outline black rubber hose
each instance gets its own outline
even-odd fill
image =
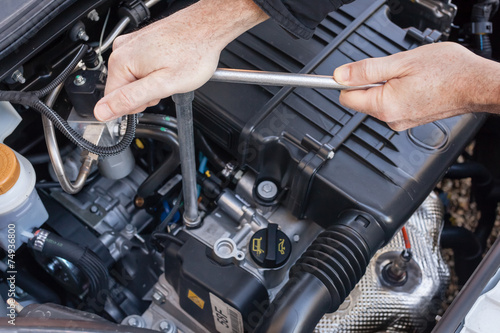
[[[196,138],[197,144],[200,149],[207,158],[210,163],[215,167],[221,170],[223,170],[225,167],[227,163],[222,160],[214,151],[209,144],[204,136],[201,131],[197,130],[196,131]]]
[[[143,113],[138,119],[139,123],[155,125],[165,127],[170,129],[174,131],[177,131],[177,120],[176,118],[160,114],[147,113]]]
[[[289,333],[294,332],[301,333],[312,332],[321,318],[328,310],[331,306],[331,299],[329,291],[323,283],[313,275],[307,274],[303,276],[298,276],[291,278],[278,294],[268,309],[264,314],[263,318],[268,320],[263,321],[261,325],[256,328],[255,333]],[[264,316],[273,313],[272,319],[268,319]]]
[[[60,304],[61,301],[57,293],[47,286],[40,281],[27,271],[23,270],[18,270],[18,274],[16,276],[16,284],[22,289],[30,295],[34,297],[38,302],[45,303],[53,303]],[[6,279],[8,277],[7,273],[1,272]]]
[[[445,177],[447,178],[454,179],[472,178],[476,186],[486,187],[492,184],[493,178],[489,170],[483,165],[477,162],[467,161],[468,162],[453,164],[448,171]]]
[[[43,164],[51,162],[49,153],[38,153],[40,154],[26,155],[25,154],[26,160],[27,158],[29,162],[34,165]],[[60,150],[61,157],[64,157],[70,153],[74,150],[74,146],[70,145],[67,145],[61,149]]]
[[[91,250],[83,247],[71,241],[62,238],[44,229],[39,229],[33,238],[29,241],[28,246],[34,250],[39,252],[45,256],[50,257],[59,257],[67,260],[80,269],[87,279],[89,284],[88,303],[95,307],[95,310],[99,312],[103,310],[108,293],[109,274],[106,268],[98,256]]]
[[[348,211],[341,216],[335,225],[321,233],[290,270],[290,280],[280,291],[278,295],[263,315],[255,331],[259,333],[295,333],[312,332],[318,321],[326,312],[335,312],[362,277],[371,258],[385,241],[386,234],[379,224],[370,216],[364,213],[356,211]]]
[[[474,233],[466,229],[461,227],[449,226],[445,226],[442,231],[441,235],[440,242],[442,248],[450,248],[454,250],[455,254],[467,259],[471,258],[475,258],[481,255],[483,251],[482,247],[478,239]]]
[[[166,143],[171,147],[172,152],[162,165],[161,165],[140,185],[137,192],[139,196],[145,198],[153,194],[156,189],[178,168],[180,164],[179,149],[179,144],[175,133],[167,129],[156,126],[139,124],[136,129],[136,137],[149,138]]]

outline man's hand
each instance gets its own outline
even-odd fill
[[[175,94],[195,90],[209,80],[216,68],[221,50],[231,41],[245,31],[268,18],[266,14],[250,0],[201,0],[195,4],[164,19],[156,22],[136,32],[119,37],[115,41],[108,65],[109,73],[105,90],[105,97],[98,102],[94,110],[97,120],[106,121],[127,114],[141,112],[147,107],[157,104],[160,99]]]
[[[477,56],[458,44],[452,43],[440,43],[425,46],[383,58],[368,59],[338,67],[333,74],[338,83],[349,85],[362,85],[387,81],[383,86],[366,90],[350,91],[342,91],[339,102],[348,107],[373,116],[388,123],[391,128],[400,131],[436,120],[466,113],[479,111],[500,113],[500,64]]]

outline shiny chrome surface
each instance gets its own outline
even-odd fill
[[[331,76],[305,74],[285,73],[246,70],[226,69],[222,69],[218,68],[215,72],[210,80],[216,82],[224,82],[261,85],[301,87],[323,89],[346,90],[352,90],[367,89],[384,85],[380,83],[360,86],[349,86],[340,84]]]
[[[389,244],[377,252],[370,262],[365,275],[338,310],[334,313],[325,315],[315,329],[315,333],[348,332],[421,332],[428,330],[433,326],[437,309],[441,308],[441,299],[446,289],[450,275],[449,270],[440,253],[439,239],[443,221],[443,209],[440,201],[433,192],[410,219],[406,225],[412,243],[413,259],[414,263],[418,265],[419,270],[412,272],[411,283],[400,287],[387,287],[380,278],[380,266],[384,263],[384,258],[394,253],[400,253],[404,247],[404,241],[401,233],[396,234]]]

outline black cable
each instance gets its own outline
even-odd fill
[[[79,62],[84,56],[88,49],[87,45],[83,44],[78,51],[76,55],[65,69],[51,82],[45,87],[37,91],[33,92],[36,97],[40,98],[46,95],[56,88],[56,87],[67,79]]]
[[[152,239],[155,240],[157,240],[157,238],[160,238],[168,240],[180,246],[184,246],[184,242],[178,238],[172,235],[171,234],[158,232],[154,232],[152,235]]]
[[[200,149],[214,167],[216,167],[222,170],[224,169],[227,163],[219,157],[211,147],[204,136],[201,131],[197,130],[196,131],[196,138],[197,144],[200,148]]]
[[[66,80],[85,53],[87,46],[83,45],[80,49],[75,57],[67,67],[48,85],[40,90],[32,92],[6,91],[0,91],[0,100],[28,106],[39,112],[50,120],[69,140],[83,149],[101,156],[110,156],[118,154],[125,150],[131,144],[135,134],[135,128],[137,121],[137,115],[128,115],[126,132],[120,142],[113,146],[107,147],[95,145],[84,138],[73,129],[69,125],[60,115],[42,102],[39,98],[47,94],[64,81]]]
[[[170,223],[174,217],[174,216],[178,211],[179,210],[182,199],[183,194],[182,189],[181,189],[179,194],[174,205],[171,210],[167,216],[158,226],[155,230],[157,232],[161,232],[166,229],[166,228]]]
[[[39,189],[56,188],[60,188],[61,186],[62,185],[58,182],[54,182],[50,181],[52,182],[37,182],[35,185],[36,188]],[[93,175],[89,176],[85,182],[85,186],[89,184],[95,180],[99,175],[98,171],[97,173],[96,171]]]
[[[48,163],[51,161],[50,156],[47,151],[46,153],[42,153],[30,155],[24,155],[27,160],[33,165],[43,164]],[[61,157],[64,157],[70,153],[74,150],[74,146],[72,145],[67,145],[60,149],[60,153]]]
[[[30,140],[30,141],[27,145],[22,148],[18,150],[18,153],[23,156],[27,156],[26,155],[29,151],[35,147],[43,141],[44,141],[44,135],[41,135],[34,139]]]
[[[139,123],[155,125],[162,126],[168,128],[172,130],[177,131],[177,119],[173,117],[167,116],[160,114],[148,113],[144,113],[138,118]]]
[[[38,100],[30,106],[48,118],[69,140],[83,149],[100,156],[112,156],[120,153],[130,146],[135,136],[135,132],[137,119],[137,114],[127,116],[127,127],[126,132],[122,139],[115,146],[99,146],[92,143],[84,138],[72,128],[69,125],[60,115],[39,100]],[[1,91],[0,93],[0,101],[1,99]]]
[[[179,151],[179,145],[176,133],[164,128],[163,129],[157,126],[138,124],[136,130],[136,137],[150,138],[162,142],[166,143],[171,147],[172,152],[169,156],[138,188],[137,192],[139,196],[145,198],[153,194],[156,189],[177,169],[180,164]]]

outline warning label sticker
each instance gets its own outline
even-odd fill
[[[241,313],[237,310],[224,302],[214,294],[210,293],[210,299],[212,310],[214,320],[216,328],[219,333],[243,333],[243,322]]]
[[[197,295],[191,290],[189,288],[188,293],[188,298],[196,304],[196,305],[202,309],[204,308],[205,302]]]

